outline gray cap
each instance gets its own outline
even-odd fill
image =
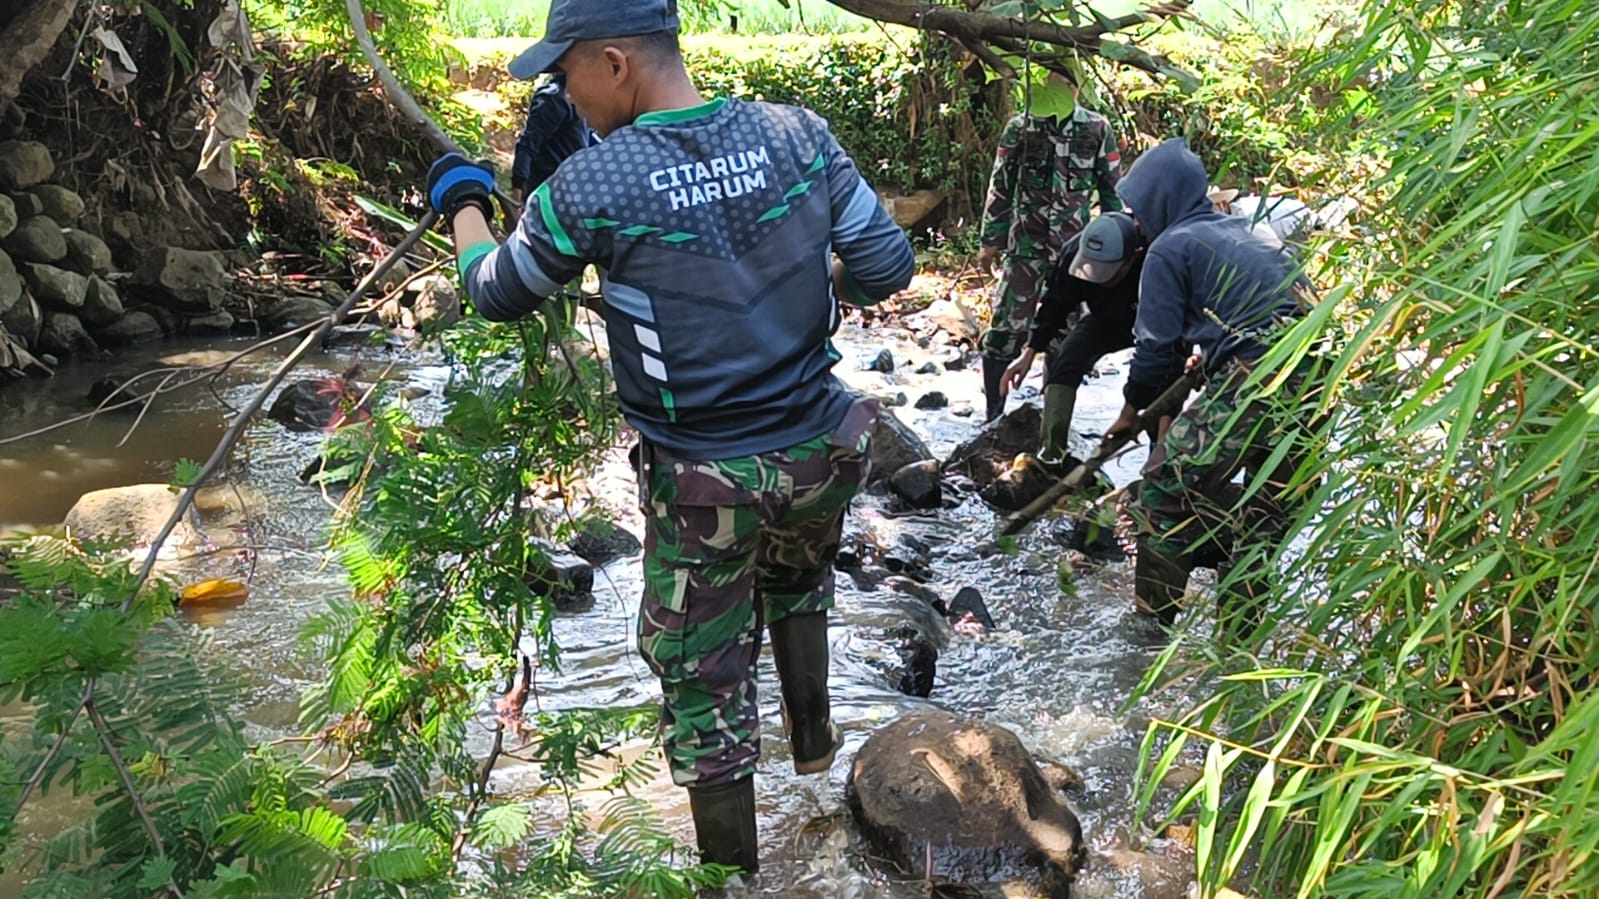
[[[576,41],[623,37],[675,30],[679,27],[676,0],[552,0],[543,39],[511,61],[507,69],[514,78],[528,80],[550,70]]]
[[[1130,215],[1122,212],[1107,212],[1088,222],[1080,234],[1077,251],[1068,270],[1070,275],[1089,282],[1102,284],[1112,280],[1126,261],[1137,253],[1141,244],[1135,223]]]

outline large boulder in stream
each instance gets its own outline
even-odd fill
[[[364,421],[370,417],[370,409],[355,405],[359,395],[351,384],[339,377],[331,376],[322,378],[297,380],[282,389],[268,411],[268,417],[292,431],[301,432],[321,430],[332,430],[349,423]]]
[[[154,539],[179,505],[179,494],[166,484],[150,483],[103,489],[84,494],[74,505],[65,518],[64,525],[78,540],[124,541],[134,546],[146,545]],[[197,536],[188,523],[181,520],[167,542],[179,546],[197,543]]]
[[[887,479],[908,465],[936,458],[919,435],[896,417],[892,412],[885,408],[879,410],[877,421],[873,432],[871,450],[872,470],[869,483],[876,483]]]
[[[1038,405],[1023,403],[999,418],[984,425],[976,435],[956,447],[944,464],[945,469],[956,471],[967,476],[980,487],[986,487],[1011,467],[1011,463],[1019,453],[1037,451],[1040,439],[1042,414]]]
[[[1047,896],[1068,897],[1072,880],[1086,859],[1086,847],[1078,819],[1015,734],[996,724],[934,711],[905,715],[873,734],[855,757],[846,791],[850,807],[866,838],[879,854],[911,876],[923,876],[930,850],[934,875],[969,883],[1022,880]]]

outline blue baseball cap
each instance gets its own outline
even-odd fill
[[[1133,217],[1119,210],[1102,214],[1088,223],[1080,234],[1077,251],[1068,270],[1071,275],[1085,281],[1102,284],[1112,280],[1125,262],[1143,248]]]
[[[509,73],[516,79],[528,80],[551,70],[557,61],[576,41],[624,37],[678,30],[677,0],[552,0],[543,39],[520,54],[508,66]]]

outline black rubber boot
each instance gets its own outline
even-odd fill
[[[824,773],[831,765],[842,741],[831,720],[828,687],[829,648],[827,636],[827,618],[825,612],[791,616],[769,625],[770,639],[779,676],[784,724],[789,736],[796,774]]]
[[[1171,627],[1181,607],[1181,600],[1186,590],[1189,568],[1183,560],[1173,560],[1152,549],[1146,537],[1139,537],[1137,541],[1137,554],[1135,564],[1135,607],[1138,613],[1152,617],[1165,627]]]
[[[981,361],[986,403],[986,421],[992,421],[1004,414],[1005,398],[1001,390],[1001,382],[1010,362],[987,356],[983,356]]]
[[[728,784],[708,787],[688,787],[690,806],[702,862],[733,866],[749,873],[757,872],[759,864],[759,852],[757,839],[753,777],[747,777]]]

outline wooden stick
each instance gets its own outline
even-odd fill
[[[1049,511],[1066,495],[1078,489],[1113,456],[1139,433],[1148,430],[1162,418],[1177,413],[1198,381],[1198,369],[1192,373],[1186,374],[1175,382],[1141,413],[1137,426],[1121,434],[1104,438],[1094,453],[1034,501],[1005,520],[1000,530],[1000,536],[1012,536],[1027,528],[1031,523]]]

